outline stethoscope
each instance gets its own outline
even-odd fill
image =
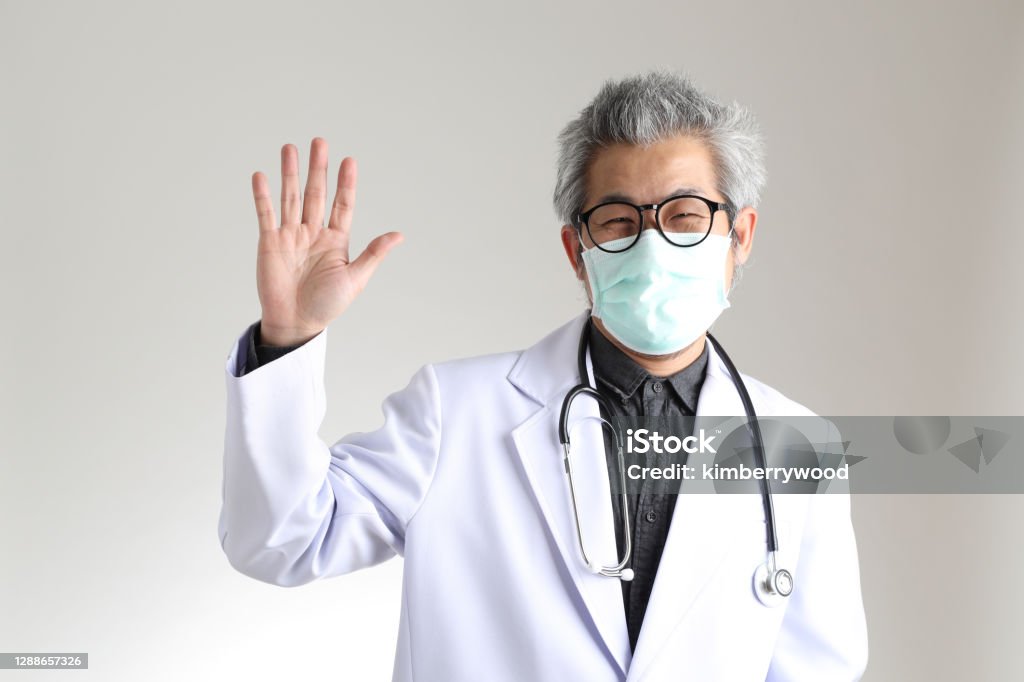
[[[614,413],[607,398],[590,385],[586,362],[592,319],[588,317],[579,342],[578,365],[581,382],[569,391],[563,401],[559,422],[559,438],[564,450],[564,464],[568,481],[579,546],[584,564],[595,574],[630,581],[634,576],[633,570],[627,567],[631,560],[632,553],[630,524],[626,494],[625,467],[621,435],[611,423],[601,417],[602,426],[610,429],[613,436],[619,469],[624,540],[624,556],[615,566],[603,566],[592,561],[587,552],[577,505],[576,490],[571,461],[568,417],[572,402],[578,395],[587,394],[594,398],[609,416]],[[766,527],[768,557],[766,562],[758,566],[753,575],[753,590],[758,600],[766,606],[778,606],[792,593],[794,585],[793,575],[786,569],[777,567],[776,562],[778,547],[770,482],[763,476],[759,480]],[[740,374],[717,340],[708,332],[707,337],[728,369],[745,409],[757,465],[766,469],[766,460],[761,433],[752,401]]]

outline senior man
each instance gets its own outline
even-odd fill
[[[325,141],[313,139],[305,195],[300,200],[297,151],[289,144],[282,149],[281,222],[276,219],[265,175],[252,176],[259,226],[257,275],[262,317],[237,339],[226,366],[228,401],[220,541],[231,564],[247,576],[288,587],[370,566],[400,553],[405,561],[394,680],[731,680],[857,680],[866,666],[868,646],[848,494],[776,496],[777,555],[796,582],[774,609],[758,601],[750,577],[766,556],[765,517],[758,495],[675,495],[646,488],[623,498],[614,493],[618,470],[599,427],[573,431],[573,446],[600,466],[577,466],[571,492],[558,431],[563,398],[582,378],[602,397],[573,407],[574,417],[675,417],[746,414],[726,358],[707,339],[707,330],[727,306],[735,271],[751,253],[765,175],[759,134],[752,116],[738,104],[721,105],[677,73],[653,72],[608,83],[562,132],[554,201],[568,263],[586,290],[592,307],[525,350],[427,365],[384,403],[384,426],[325,445],[317,433],[325,411],[323,374],[327,325],[342,314],[401,235],[378,235],[354,261],[347,251],[357,183],[355,160],[343,159],[327,228],[323,227],[328,161]],[[758,415],[811,415],[808,409],[749,376],[741,375]],[[593,556],[584,564],[580,550],[583,537]]]

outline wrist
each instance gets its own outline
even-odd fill
[[[265,320],[261,320],[259,328],[259,336],[258,341],[259,345],[281,347],[302,345],[321,333],[324,329],[314,329],[268,324]]]

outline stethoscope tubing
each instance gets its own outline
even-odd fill
[[[706,332],[707,339],[712,343],[730,373],[733,382],[739,394],[747,416],[747,426],[751,433],[757,465],[763,470],[767,468],[767,464],[762,435],[755,410],[749,393],[740,374],[731,360],[720,344],[710,332]],[[766,533],[769,553],[774,553],[778,550],[773,501],[770,485],[767,477],[761,477],[759,481],[767,529]]]
[[[615,567],[600,567],[592,564],[586,552],[576,504],[576,498],[569,453],[568,417],[572,402],[578,395],[585,394],[592,396],[610,417],[613,413],[610,401],[591,384],[586,362],[592,318],[588,317],[580,338],[577,360],[581,383],[572,388],[564,398],[560,412],[558,428],[560,442],[563,446],[566,473],[569,478],[570,491],[574,511],[577,515],[576,522],[578,538],[585,563],[595,572],[609,576],[629,576],[622,579],[629,580],[632,576],[632,571],[624,568],[631,558],[631,540],[624,481],[622,495],[623,515],[625,523],[625,557]],[[732,360],[711,333],[707,331],[706,336],[726,366],[746,412],[748,430],[752,440],[757,465],[763,469],[767,467],[763,438],[750,394]],[[769,560],[766,566],[769,575],[773,581],[776,575],[775,557],[778,547],[774,509],[770,482],[762,477],[759,482],[766,527],[766,538]],[[602,422],[611,427],[619,457],[620,474],[624,476],[622,457],[623,446],[614,427],[602,417]],[[784,574],[791,582],[792,576],[783,569],[778,572]],[[755,574],[755,587],[758,579]]]

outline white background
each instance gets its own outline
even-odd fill
[[[1024,241],[1020,188],[1024,181],[1024,5],[1013,0],[973,2],[613,3],[268,3],[13,2],[0,0],[0,195],[2,202],[0,377],[0,651],[89,652],[89,672],[0,672],[0,679],[65,680],[390,679],[397,627],[402,560],[293,590],[264,585],[232,571],[218,544],[224,414],[224,361],[237,336],[260,315],[255,289],[256,223],[249,176],[262,169],[279,195],[279,147],[296,143],[304,179],[310,138],[320,135],[330,143],[332,187],[343,154],[361,164],[354,247],[391,228],[406,235],[356,303],[329,331],[327,441],[380,424],[379,402],[427,362],[527,346],[582,309],[586,302],[563,257],[551,202],[557,134],[607,80],[657,66],[684,70],[711,94],[751,106],[766,133],[769,175],[751,263],[716,331],[740,368],[821,414],[1024,414],[1020,254]],[[1020,680],[1024,667],[1016,635],[1023,603],[1019,496],[939,497],[857,496],[853,503],[870,637],[868,680]]]

